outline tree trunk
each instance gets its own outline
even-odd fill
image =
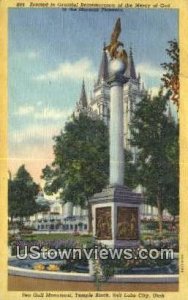
[[[88,201],[88,218],[89,222],[88,226],[89,224],[88,232],[91,233],[93,232],[92,219],[92,208],[90,203]]]
[[[158,215],[159,234],[161,236],[162,236],[163,224],[163,212],[161,204],[161,199],[158,195],[157,201]]]

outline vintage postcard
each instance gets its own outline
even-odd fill
[[[6,1],[0,0],[0,82],[1,86],[0,173],[1,213],[0,300],[44,299],[188,299],[188,241],[187,237],[188,219],[187,193],[188,181],[188,127],[187,122],[188,106],[187,102],[188,84],[188,1],[91,1],[85,2],[24,0]]]

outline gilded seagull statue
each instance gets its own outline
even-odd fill
[[[124,47],[124,44],[118,40],[119,36],[121,32],[121,22],[120,18],[118,18],[115,25],[114,29],[111,35],[111,39],[110,44],[105,47],[104,46],[104,50],[107,50],[111,58],[111,59],[118,58],[122,60],[125,65],[127,65],[127,57],[128,57],[126,52],[125,49],[118,50],[119,46]]]

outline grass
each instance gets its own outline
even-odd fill
[[[144,240],[149,238],[154,239],[159,239],[161,238],[159,234],[154,231],[152,233],[151,231],[147,233],[147,232],[142,233],[141,235],[141,239]],[[165,238],[173,238],[178,239],[179,236],[178,233],[173,232],[163,231],[162,236],[163,240]]]
[[[92,235],[76,235],[68,233],[49,233],[45,234],[41,233],[42,234],[23,234],[21,235],[23,240],[27,241],[44,240],[70,240],[79,241],[79,242],[84,244],[85,243],[92,241]],[[152,238],[156,238],[160,236],[154,231],[153,232],[149,231],[151,232],[145,232],[141,234],[141,238],[144,240],[149,237]],[[163,238],[171,237],[172,238],[178,238],[178,234],[176,233],[169,232],[165,231],[163,231],[163,235],[162,233]]]
[[[93,240],[91,235],[77,235],[66,233],[50,233],[48,234],[37,234],[29,235],[25,234],[22,235],[22,239],[26,241],[45,240],[65,240],[72,240],[77,241],[82,244],[85,244]]]

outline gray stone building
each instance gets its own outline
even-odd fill
[[[90,97],[89,102],[86,92],[84,80],[82,84],[81,91],[79,100],[76,104],[76,107],[74,111],[74,115],[78,116],[81,112],[86,114],[91,117],[95,118],[97,117],[103,120],[107,126],[109,126],[110,112],[110,87],[107,81],[108,79],[108,55],[105,50],[102,50],[102,55],[98,73],[97,79],[94,84],[92,96]],[[128,65],[124,76],[128,79],[123,88],[123,93],[124,121],[124,145],[125,149],[131,151],[133,155],[133,159],[135,159],[137,150],[136,148],[130,145],[130,140],[131,136],[130,127],[136,103],[140,101],[143,95],[147,93],[143,82],[141,82],[141,77],[139,73],[137,75],[132,48],[130,48],[128,55]],[[143,204],[141,208],[142,213],[141,218],[157,218],[157,208],[149,206],[150,205]],[[163,216],[167,218],[171,216],[170,215],[165,211]],[[135,191],[142,192],[142,187],[139,186]]]
[[[97,116],[104,121],[107,126],[109,125],[110,113],[110,89],[109,85],[107,81],[108,77],[108,59],[106,51],[102,50],[102,56],[99,68],[98,77],[94,85],[93,92],[89,102],[86,93],[84,81],[82,85],[80,98],[76,105],[74,113],[77,116],[80,112],[85,113],[93,117]],[[128,59],[128,66],[125,75],[128,79],[128,82],[125,83],[123,88],[124,110],[124,144],[126,149],[134,152],[134,150],[130,145],[130,127],[132,116],[135,106],[135,104],[139,102],[143,94],[146,93],[143,84],[141,86],[141,82],[140,73],[137,76],[135,66],[132,49],[130,48]]]

